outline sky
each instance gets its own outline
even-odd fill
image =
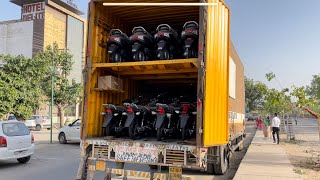
[[[309,84],[313,75],[320,74],[320,25],[319,21],[320,17],[320,0],[307,0],[303,1],[299,0],[225,0],[231,11],[231,38],[245,67],[245,75],[249,78],[266,83],[270,87],[280,89],[280,87],[289,88],[293,85],[300,86]],[[6,0],[0,0],[0,21],[20,18],[20,8]],[[88,0],[74,0],[80,10],[87,12],[87,8]],[[276,74],[279,83],[275,81],[269,82],[266,81],[265,74],[271,71]]]

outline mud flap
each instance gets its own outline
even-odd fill
[[[103,127],[105,127],[103,128],[107,127],[107,126],[111,121],[113,117],[114,116],[110,113],[111,114],[107,114],[104,116],[104,120],[102,126]]]
[[[135,117],[134,113],[129,113],[128,112],[127,117],[125,124],[125,127],[129,127],[133,121]]]
[[[185,128],[189,119],[189,116],[180,116],[180,120],[179,118],[180,124],[180,129]]]
[[[156,126],[154,127],[159,128],[160,128],[164,121],[166,116],[165,114],[161,115],[157,115],[156,122]]]

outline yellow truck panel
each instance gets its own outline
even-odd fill
[[[210,1],[218,3],[218,6],[208,6],[207,28],[206,51],[206,72],[205,76],[204,119],[204,133],[203,138],[204,146],[210,146],[227,144],[228,140],[228,100],[229,92],[228,88],[229,62],[229,10],[221,1]]]

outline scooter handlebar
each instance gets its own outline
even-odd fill
[[[199,27],[198,23],[194,21],[189,21],[185,23],[183,27],[183,29],[185,29],[187,25],[192,24],[198,25],[196,26]]]

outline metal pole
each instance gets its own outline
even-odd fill
[[[50,116],[51,121],[50,124],[50,144],[52,144],[52,137],[53,121],[53,105],[54,89],[54,59],[52,58],[51,77],[51,101],[50,105],[51,103],[50,107],[51,105]]]

